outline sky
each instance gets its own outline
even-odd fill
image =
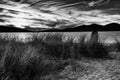
[[[9,25],[13,25],[14,27],[18,27],[23,29],[27,27],[35,28],[39,28],[54,29],[67,28],[71,26],[74,27],[76,27],[84,25],[89,25],[96,24],[104,26],[111,23],[115,23],[120,24],[120,0],[1,0],[0,3],[0,25],[9,26]]]

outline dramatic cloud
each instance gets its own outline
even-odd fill
[[[12,25],[16,27],[23,28],[29,27],[34,28],[50,28],[48,29],[57,28],[66,28],[71,26],[74,27],[85,25],[97,24],[102,25],[106,25],[112,23],[116,23],[120,24],[119,4],[120,2],[116,0],[112,1],[112,0],[75,0],[38,0],[18,0],[19,1],[18,3],[17,0],[3,0],[0,3],[0,25]]]

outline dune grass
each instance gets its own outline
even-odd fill
[[[93,58],[99,59],[97,58],[105,59],[103,58],[108,59],[109,57],[108,50],[107,52],[106,46],[99,42],[95,43],[96,44],[91,44],[89,40],[87,41],[85,41],[86,36],[83,36],[80,38],[78,43],[74,43],[72,38],[68,39],[68,41],[67,42],[63,42],[63,35],[61,34],[53,34],[55,35],[48,34],[48,35],[40,37],[34,36],[32,37],[31,41],[25,43],[18,41],[15,40],[17,39],[8,39],[0,38],[0,79],[3,80],[39,80],[43,79],[43,76],[46,76],[52,74],[54,75],[54,72],[56,75],[56,71],[58,73],[67,65],[69,65],[69,63],[64,63],[60,62],[60,60],[75,59],[75,60],[78,59],[78,60],[83,57],[88,58]]]
[[[36,48],[29,44],[27,44],[13,40],[8,40],[8,42],[5,46],[3,50],[5,51],[2,54],[1,52],[0,61],[0,79],[3,80],[40,80],[41,77],[46,75],[50,75],[49,74],[56,71],[57,68],[59,71],[59,64],[55,61],[51,59],[53,58],[48,57],[44,54],[42,53],[44,52],[38,51],[40,50]]]
[[[91,40],[89,40],[85,41],[86,37],[84,34],[84,36],[80,36],[80,39],[77,41],[79,41],[78,43],[74,43],[73,40],[73,38],[67,38],[69,39],[65,42],[63,42],[63,35],[58,33],[54,34],[47,34],[44,38],[44,40],[42,36],[41,38],[33,37],[33,41],[30,43],[33,43],[36,47],[36,45],[40,45],[39,46],[40,49],[40,46],[44,46],[44,50],[41,51],[44,51],[45,54],[50,55],[53,57],[56,57],[62,59],[67,59],[73,57],[77,59],[78,58],[82,57],[95,58],[109,58],[109,54],[108,54],[109,52],[105,45],[99,41],[95,43],[91,43]]]

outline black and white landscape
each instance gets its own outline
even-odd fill
[[[62,29],[71,28],[80,27],[84,25],[90,25],[94,24],[101,25],[101,27],[105,27],[103,26],[113,23],[120,24],[120,1],[118,0],[1,0],[0,3],[0,25],[3,27],[13,27],[22,29],[26,29],[34,31],[34,29],[37,29],[39,31],[49,29]]]
[[[120,78],[120,36],[119,32],[98,32],[99,36],[97,38],[93,33],[87,32],[69,32],[71,33],[66,32],[62,33],[63,32],[41,32],[39,33],[0,33],[0,80],[119,80]]]

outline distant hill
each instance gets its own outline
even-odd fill
[[[66,26],[66,28],[62,28],[61,30],[61,28],[57,29],[53,29],[41,28],[35,28],[27,27],[24,29],[18,28],[11,25],[9,26],[0,26],[0,32],[35,32],[33,31],[37,32],[35,31],[40,32],[38,31],[47,32],[75,32],[73,31],[82,32],[86,31],[84,32],[95,31],[120,31],[120,25],[115,23],[110,23],[112,24],[109,24],[105,26],[103,26],[95,24],[89,25],[85,25],[81,26],[73,27],[72,26],[67,28]]]

